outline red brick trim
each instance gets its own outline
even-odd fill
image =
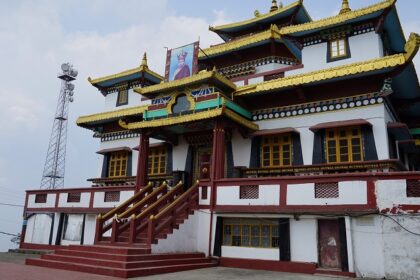
[[[95,208],[75,207],[56,207],[58,208],[52,207],[46,207],[44,208],[27,208],[27,212],[32,213],[40,213],[51,212],[72,213],[105,213],[109,211],[115,207],[105,208]]]
[[[310,274],[314,274],[316,270],[316,264],[311,263],[280,261],[261,260],[255,259],[248,259],[230,258],[220,257],[220,266],[230,267],[251,269],[264,270],[286,272],[301,273]]]
[[[217,212],[224,212],[247,213],[309,213],[351,213],[378,213],[378,210],[367,205],[301,205],[296,205],[290,206],[286,205],[276,206],[268,206],[236,205],[217,205],[214,210]]]
[[[27,195],[28,194],[41,194],[48,193],[46,194],[55,193],[69,193],[82,192],[80,193],[95,191],[93,192],[114,191],[134,191],[136,187],[132,186],[113,186],[111,187],[95,187],[75,188],[56,189],[52,190],[26,190]]]
[[[283,206],[287,205],[287,184],[285,183],[280,183],[280,205]]]
[[[386,214],[386,213],[395,214],[399,213],[400,211],[412,213],[420,213],[420,206],[419,204],[415,205],[405,204],[399,204],[401,205],[397,205],[391,208],[389,208],[381,209],[381,213]]]

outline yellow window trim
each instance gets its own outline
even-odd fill
[[[149,153],[148,162],[148,175],[162,175],[166,174],[167,170],[166,171],[167,161],[167,151],[166,147],[156,147],[158,148],[154,148],[150,149]]]
[[[123,177],[127,176],[128,162],[128,152],[115,152],[110,154],[109,164],[108,169],[108,177],[111,178]]]
[[[338,39],[337,39],[329,41],[330,47],[330,58],[332,58],[332,59],[344,57],[348,55],[348,47],[347,38],[340,38]],[[340,41],[342,40],[344,44],[344,53],[340,53]],[[334,43],[337,48],[337,55],[334,55],[333,51],[333,47]]]
[[[272,246],[272,238],[278,238],[278,244],[280,239],[279,233],[279,231],[277,236],[272,234],[273,232],[273,228],[278,228],[278,225],[264,224],[252,224],[240,223],[236,224],[224,223],[223,224],[222,246],[244,247],[253,248],[264,248],[268,249],[273,248],[279,248],[279,246]],[[233,243],[233,236],[239,236],[233,234],[233,227],[235,226],[239,226],[240,228],[240,240],[241,245],[239,246],[234,246]],[[257,237],[256,235],[252,235],[252,230],[251,228],[256,226],[259,227],[259,245],[261,246],[251,246],[253,236]],[[245,246],[241,244],[243,244],[243,236],[245,236],[243,233],[243,227],[248,225],[249,229],[249,234],[247,235],[249,243],[249,246]],[[225,228],[230,225],[230,238],[229,242],[225,242]],[[262,228],[266,226],[270,227],[269,228],[269,235],[267,236],[263,236],[262,233]],[[269,238],[269,246],[267,247],[262,246],[262,241],[263,237],[265,238]],[[231,244],[229,245],[225,244],[227,243]]]
[[[350,126],[352,127],[339,128],[335,128],[327,129],[325,136],[326,157],[327,163],[357,162],[363,161],[363,146],[362,135],[360,126]],[[342,148],[343,148],[347,147],[347,151],[348,161],[342,161],[341,157],[347,154],[342,152]],[[335,161],[331,161],[330,158],[334,157],[334,154],[330,154],[330,150],[335,150]],[[360,159],[355,161],[354,157],[356,154],[360,154]],[[353,145],[351,140],[358,140],[358,145]],[[340,141],[346,141],[346,146],[340,145]],[[353,150],[357,147],[359,147],[359,153],[357,153]],[[340,136],[340,132],[345,131],[345,136]],[[353,135],[353,130],[357,130],[357,134]],[[334,142],[334,145],[330,146],[330,142]]]
[[[293,159],[292,150],[292,137],[291,133],[285,133],[279,134],[274,135],[264,136],[261,138],[260,159],[261,167],[273,167],[292,166],[292,157]],[[274,150],[278,146],[278,157],[273,156],[275,154]],[[263,152],[265,148],[269,149],[269,154]],[[284,160],[288,160],[286,159],[290,160],[288,164],[284,164]],[[287,153],[290,157],[284,157]],[[278,164],[273,163],[278,160]],[[268,160],[269,164],[264,163]]]

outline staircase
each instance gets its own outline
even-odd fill
[[[169,190],[165,182],[158,187],[154,189],[150,183],[132,197],[103,216],[98,216],[95,237],[95,245],[86,246],[78,245],[71,245],[63,249],[56,249],[54,254],[41,256],[41,259],[27,259],[25,264],[112,276],[127,278],[187,270],[210,267],[217,265],[202,253],[193,252],[189,253],[153,254],[151,250],[152,244],[156,244],[159,239],[164,239],[182,224],[198,207],[198,182],[183,193],[183,184],[181,182]],[[104,236],[107,231],[112,231],[109,237]]]

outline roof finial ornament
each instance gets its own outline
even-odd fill
[[[141,66],[142,67],[148,68],[147,59],[147,55],[145,51],[142,59]]]
[[[349,5],[349,1],[347,0],[343,0],[342,2],[342,6],[340,10],[339,14],[343,14],[351,11],[351,9]]]
[[[279,7],[278,5],[279,9],[281,9],[283,8],[283,1],[280,0],[279,3]]]
[[[278,10],[277,1],[276,0],[272,0],[272,4],[270,10],[270,12],[274,12],[274,11]]]

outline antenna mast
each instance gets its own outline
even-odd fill
[[[75,80],[79,72],[69,63],[65,63],[60,66],[62,71],[58,74],[58,78],[61,79],[62,83],[53,124],[48,150],[41,182],[41,189],[55,189],[64,187],[65,161],[66,150],[67,128],[68,110],[69,102],[73,102],[74,88],[76,87],[71,82]]]

